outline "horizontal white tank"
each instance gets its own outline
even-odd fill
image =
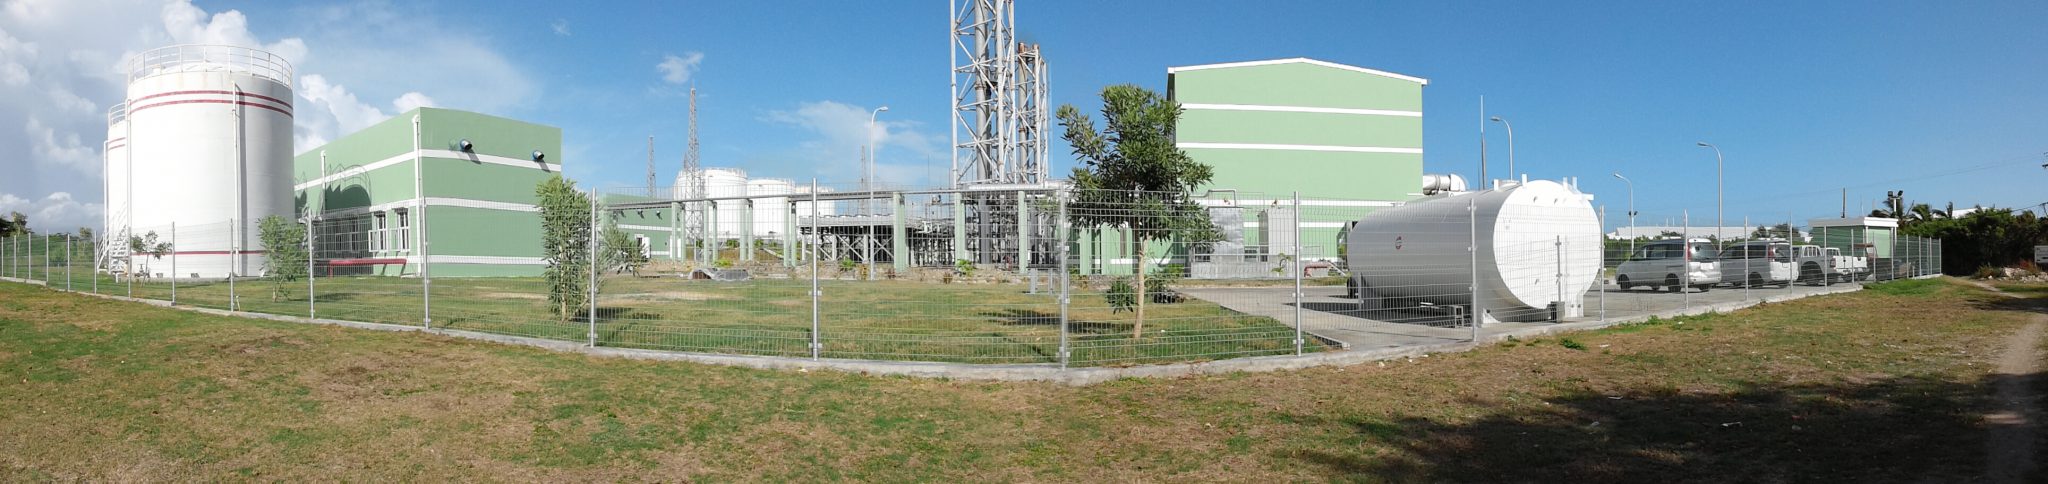
[[[1469,307],[1476,291],[1490,321],[1531,321],[1549,319],[1553,303],[1568,317],[1580,314],[1584,293],[1594,284],[1600,270],[1601,240],[1599,220],[1586,195],[1558,182],[1533,181],[1507,188],[1425,199],[1368,213],[1347,234],[1347,266],[1361,289],[1361,301],[1396,299]],[[1476,240],[1478,282],[1473,291],[1474,257],[1465,250]]]
[[[790,195],[794,193],[794,182],[787,179],[768,178],[748,180],[748,196],[759,197],[753,199],[753,234],[758,237],[781,234],[788,231],[785,224],[788,219],[787,214]]]
[[[156,49],[137,55],[128,66],[126,148],[125,182],[131,185],[123,203],[131,207],[125,220],[116,222],[140,234],[155,230],[162,240],[169,240],[168,227],[175,223],[180,232],[174,248],[180,255],[176,276],[220,277],[261,275],[264,259],[256,228],[260,219],[267,216],[296,217],[292,175],[293,147],[292,69],[282,58],[263,51],[238,47],[185,45]],[[152,266],[152,272],[170,273]]]

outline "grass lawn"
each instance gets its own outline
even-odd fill
[[[945,284],[892,280],[874,281],[828,280],[822,282],[819,322],[823,356],[836,358],[1025,364],[1057,364],[1059,343],[1057,296],[1045,289],[1034,295],[1026,284]],[[758,279],[741,283],[619,276],[606,278],[599,299],[597,334],[599,345],[683,351],[809,357],[812,327],[808,279]],[[1144,338],[1131,338],[1135,314],[1111,310],[1099,288],[1071,294],[1071,365],[1092,366],[1188,361],[1293,353],[1294,329],[1270,318],[1244,315],[1201,300],[1149,305]],[[545,282],[537,278],[436,278],[432,285],[432,313],[437,327],[584,342],[589,329],[583,310],[566,322],[550,315]],[[316,282],[317,316],[324,318],[411,325],[421,324],[422,292],[419,279],[384,277],[320,277]],[[241,280],[235,288],[242,310],[300,316],[308,314],[305,281],[286,284],[284,294],[273,301],[269,280]],[[178,304],[225,309],[230,305],[228,283],[184,281],[177,287]],[[136,297],[170,300],[171,283],[161,280],[136,285]],[[126,283],[103,278],[101,293],[127,294]],[[1311,339],[1305,351],[1325,349]],[[85,281],[74,280],[73,287],[84,291]]]
[[[1354,367],[1162,380],[1128,380],[1086,387],[872,377],[831,372],[787,372],[596,358],[449,338],[217,317],[0,283],[0,458],[0,480],[657,480],[1208,481],[1351,480],[1376,481],[1957,481],[1980,475],[1990,391],[1987,373],[2003,338],[2031,315],[2010,302],[1961,284],[1938,280],[1891,283],[1870,291],[1769,305],[1752,310],[1490,346],[1476,351]]]

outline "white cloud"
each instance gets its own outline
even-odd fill
[[[660,73],[662,81],[672,85],[680,85],[689,81],[699,69],[705,55],[701,52],[691,51],[680,56],[669,54],[664,56],[664,60],[655,66]]]
[[[812,166],[823,177],[839,182],[859,180],[861,152],[872,137],[876,147],[876,175],[881,183],[896,186],[927,186],[942,180],[944,173],[930,174],[927,167],[945,157],[934,135],[918,130],[919,124],[907,121],[889,121],[886,112],[870,127],[871,108],[833,101],[802,102],[794,111],[770,111],[763,117],[766,121],[803,128],[815,137],[798,142],[796,151],[787,155]]]
[[[209,18],[205,11],[185,1],[174,1],[163,6],[162,13],[164,28],[176,43],[193,44],[230,45],[257,48],[280,56],[295,65],[306,59],[308,49],[304,41],[298,38],[288,38],[266,44],[259,41],[249,30],[246,16],[234,9],[214,14]]]
[[[98,174],[99,150],[84,145],[76,133],[59,133],[54,129],[44,125],[39,118],[31,115],[24,126],[24,133],[32,144],[31,151],[34,160],[40,163],[75,169],[87,174]]]
[[[408,92],[395,99],[392,103],[397,113],[407,112],[417,108],[426,107],[433,107],[437,106],[436,102],[431,98],[419,92]]]
[[[555,19],[550,25],[552,31],[559,36],[567,37],[572,35],[567,19]]]
[[[31,228],[42,233],[75,231],[78,227],[97,227],[101,222],[103,207],[97,203],[80,203],[69,192],[54,192],[40,199],[31,200],[8,193],[0,193],[0,214],[15,212],[23,213],[27,218]]]
[[[70,207],[98,208],[72,200],[95,200],[100,196],[99,155],[106,132],[106,108],[121,103],[125,89],[125,61],[143,50],[180,43],[226,44],[263,49],[282,56],[297,69],[294,138],[301,151],[409,109],[442,105],[487,112],[524,105],[539,95],[533,78],[486,42],[488,34],[469,32],[409,3],[356,2],[320,7],[277,6],[283,13],[252,18],[237,10],[208,11],[189,0],[0,0],[0,160],[25,160],[0,162],[0,194],[63,194],[61,200],[16,198],[58,217],[76,217]],[[253,23],[303,35],[259,36],[249,30]]]

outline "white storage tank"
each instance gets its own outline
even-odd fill
[[[293,146],[292,67],[281,57],[261,50],[218,45],[182,45],[151,50],[134,57],[128,65],[126,125],[127,137],[125,179],[133,185],[124,202],[132,208],[125,222],[138,234],[153,230],[166,240],[169,225],[178,224],[178,276],[220,277],[261,275],[264,259],[256,228],[263,216],[295,217],[292,174]]]
[[[794,181],[786,179],[767,178],[748,180],[748,195],[753,197],[753,234],[757,237],[763,237],[782,234],[788,230],[784,223],[788,220],[787,213],[790,195],[794,193]]]
[[[702,173],[705,198],[719,198],[742,197],[747,196],[747,179],[744,171],[737,168],[704,168]],[[715,223],[714,237],[721,239],[738,238],[748,222],[743,219],[745,213],[741,208],[741,202],[736,200],[715,201],[717,208],[714,215]]]
[[[1551,318],[1553,307],[1565,317],[1582,316],[1584,294],[1597,280],[1602,253],[1600,223],[1588,196],[1567,185],[1549,181],[1534,181],[1505,188],[1424,199],[1368,213],[1347,234],[1347,265],[1360,292],[1362,306],[1407,307],[1416,302],[1470,307],[1473,292],[1474,257],[1465,250],[1477,239],[1477,292],[1490,321],[1537,321]]]

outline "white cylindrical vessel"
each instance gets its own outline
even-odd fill
[[[260,276],[265,261],[257,232],[258,221],[267,216],[296,217],[292,175],[293,145],[292,69],[281,57],[259,50],[228,46],[183,45],[150,50],[132,59],[128,67],[127,110],[127,177],[134,183],[127,202],[132,208],[127,220],[137,235],[156,230],[161,240],[171,240],[167,230],[174,222],[179,229],[174,248],[179,257],[176,277]]]
[[[747,179],[744,171],[736,168],[704,168],[702,173],[705,198],[718,198],[743,197],[747,195]],[[741,209],[743,202],[739,200],[716,201],[715,228],[711,231],[718,239],[738,238],[747,222],[743,219],[745,212]]]
[[[1579,314],[1584,294],[1598,278],[1602,250],[1599,220],[1586,195],[1566,185],[1549,181],[1533,181],[1507,188],[1420,200],[1370,213],[1349,230],[1347,237],[1347,264],[1361,290],[1362,301],[1393,298],[1447,305],[1469,306],[1476,291],[1490,319],[1506,321],[1535,321],[1549,318],[1553,304],[1568,317]],[[1477,239],[1477,259],[1465,250]]]
[[[786,179],[767,178],[748,180],[748,196],[753,197],[753,234],[758,237],[782,234],[787,231],[785,225],[790,195],[795,192],[793,181]]]

